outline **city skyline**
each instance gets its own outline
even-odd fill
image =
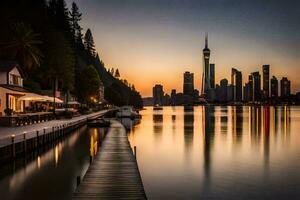
[[[122,77],[135,84],[136,88],[144,96],[151,96],[153,84],[160,82],[165,86],[166,91],[173,89],[182,90],[182,85],[177,83],[177,78],[185,71],[195,72],[195,88],[200,91],[202,70],[197,70],[202,68],[202,51],[204,43],[203,38],[207,31],[210,39],[209,45],[212,52],[211,59],[216,65],[216,83],[224,77],[230,79],[230,71],[231,67],[237,67],[247,75],[259,69],[261,65],[268,64],[272,67],[273,73],[276,77],[281,78],[281,72],[283,67],[292,82],[292,92],[298,91],[300,87],[300,80],[296,79],[295,75],[299,66],[299,37],[300,29],[296,19],[300,17],[297,8],[298,2],[294,1],[290,3],[275,1],[270,2],[264,1],[227,1],[196,1],[190,0],[183,3],[179,1],[141,1],[130,0],[122,4],[117,0],[110,1],[76,0],[82,13],[87,16],[83,19],[84,29],[91,27],[94,34],[96,45],[100,55],[108,68],[119,68]],[[90,14],[86,15],[88,9]]]
[[[266,64],[262,65],[261,70],[252,72],[248,76],[248,80],[243,80],[243,72],[233,66],[231,69],[230,85],[228,79],[226,78],[221,79],[219,83],[215,83],[215,64],[210,62],[210,54],[211,52],[208,45],[208,33],[205,36],[205,43],[203,51],[203,66],[202,64],[203,73],[201,79],[201,87],[200,96],[198,91],[194,86],[194,73],[187,71],[184,72],[183,81],[183,87],[182,92],[179,92],[176,96],[176,89],[171,89],[171,98],[169,95],[170,93],[163,91],[163,84],[156,84],[153,90],[153,105],[180,105],[184,104],[187,105],[201,103],[205,98],[205,102],[216,103],[273,103],[274,104],[286,101],[293,94],[291,91],[291,80],[286,76],[282,76],[280,83],[280,91],[278,86],[279,82],[274,74],[270,80],[270,65]],[[155,87],[160,86],[160,95],[155,95]],[[284,99],[279,100],[279,96]],[[144,98],[148,100],[150,98]],[[159,97],[161,100],[157,100]]]

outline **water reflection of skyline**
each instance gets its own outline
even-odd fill
[[[200,106],[192,108],[184,109],[184,107],[166,107],[161,111],[147,110],[143,112],[143,118],[135,139],[136,144],[140,146],[141,154],[146,154],[140,161],[146,181],[147,188],[155,189],[155,194],[159,194],[168,199],[167,195],[161,194],[160,189],[166,184],[178,191],[190,192],[198,198],[221,197],[217,195],[233,192],[230,188],[235,188],[251,193],[255,187],[265,187],[261,182],[268,183],[274,181],[274,173],[283,167],[277,164],[282,160],[287,160],[284,156],[292,153],[290,146],[300,143],[294,140],[289,143],[291,131],[295,130],[294,125],[291,129],[291,122],[297,120],[294,109],[292,121],[289,107],[282,107],[258,106],[254,107],[246,106]],[[150,160],[157,159],[158,164],[153,169]],[[164,183],[160,183],[160,177],[166,177]],[[293,146],[293,151],[298,147]],[[241,183],[236,186],[236,182]]]
[[[290,123],[290,111],[289,107],[273,107],[267,106],[247,107],[239,106],[231,107],[223,106],[225,107],[203,106],[203,107],[183,109],[183,136],[185,157],[189,160],[190,155],[192,151],[195,137],[195,127],[199,121],[195,121],[195,115],[197,115],[200,110],[200,115],[203,138],[203,160],[204,172],[206,179],[210,179],[213,152],[216,134],[221,133],[222,135],[230,132],[231,139],[233,148],[241,147],[243,141],[248,141],[247,136],[244,140],[245,135],[249,135],[250,143],[258,152],[262,146],[264,165],[266,169],[268,169],[270,160],[270,148],[271,136],[275,141],[278,134],[279,126],[281,130],[281,138],[284,143],[289,139]],[[153,130],[156,135],[156,138],[161,138],[164,133],[164,127],[169,124],[164,125],[164,118],[169,117],[165,120],[170,120],[173,132],[176,132],[176,124],[179,123],[180,117],[179,118],[180,112],[176,113],[173,108],[171,115],[161,112],[153,112]],[[230,138],[226,137],[222,140],[227,140]],[[249,127],[247,132],[247,126]]]
[[[163,131],[163,120],[164,118],[162,113],[154,113],[153,116],[153,127],[154,133],[156,133],[161,134]]]
[[[206,191],[210,186],[211,166],[211,160],[212,162],[211,156],[213,149],[215,133],[215,107],[211,106],[205,106],[202,110],[202,120],[205,121],[201,123],[203,123],[203,136],[204,146],[203,144],[204,165],[203,170],[204,168],[204,175],[205,181],[204,186]]]
[[[282,107],[258,106],[254,107],[236,106],[232,107],[222,106],[224,107],[206,106],[202,107],[183,109],[183,127],[185,150],[191,149],[193,145],[195,126],[198,126],[199,121],[195,121],[195,115],[199,115],[199,110],[201,116],[202,122],[200,121],[202,129],[205,153],[205,159],[209,159],[209,150],[213,144],[215,139],[215,134],[219,133],[224,134],[231,133],[232,143],[233,147],[237,147],[241,145],[246,135],[250,136],[250,142],[253,148],[258,148],[262,143],[267,151],[271,136],[276,139],[280,128],[281,138],[286,141],[289,139],[290,125],[290,108],[286,106]],[[176,113],[173,108],[172,114],[168,113],[167,114],[161,111],[154,111],[152,116],[153,126],[153,132],[160,137],[164,132],[164,126],[171,125],[173,132],[176,132],[176,124],[180,123],[181,118],[180,117],[181,113]],[[165,122],[163,119],[167,118]],[[245,140],[249,140],[246,137]]]
[[[183,122],[184,120],[183,127],[184,138],[184,142],[185,148],[184,146],[185,152],[186,157],[187,159],[193,146],[194,132],[194,109],[192,108],[184,108],[184,113],[183,118],[184,116]]]

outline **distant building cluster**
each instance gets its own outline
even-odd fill
[[[300,103],[300,92],[293,96],[291,93],[291,81],[286,77],[282,77],[280,81],[274,76],[270,77],[270,65],[262,65],[262,77],[259,71],[249,73],[247,82],[243,85],[243,77],[242,72],[236,67],[231,69],[231,78],[230,82],[226,79],[222,79],[219,84],[215,84],[215,72],[216,68],[215,64],[210,63],[210,50],[208,47],[208,37],[206,34],[205,41],[205,47],[203,50],[203,69],[201,90],[200,95],[198,90],[195,89],[194,84],[194,74],[187,71],[183,74],[183,93],[177,93],[175,89],[172,89],[170,96],[163,91],[163,86],[158,84],[153,87],[153,97],[144,98],[144,105],[155,105],[159,106],[168,105],[194,105],[206,103],[233,104],[269,104],[292,103],[290,104]]]

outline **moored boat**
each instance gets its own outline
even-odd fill
[[[110,125],[110,121],[100,118],[98,119],[97,119],[90,121],[86,124],[88,124],[88,126],[93,127],[109,127]]]
[[[139,111],[135,111],[132,106],[122,106],[119,110],[116,115],[119,118],[129,118],[133,119],[135,118],[139,118],[142,116],[137,112]]]

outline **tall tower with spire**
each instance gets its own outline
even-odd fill
[[[203,66],[202,89],[202,95],[207,98],[211,87],[210,78],[209,60],[210,58],[210,49],[208,47],[208,35],[206,32],[205,41],[205,48],[203,50]]]

